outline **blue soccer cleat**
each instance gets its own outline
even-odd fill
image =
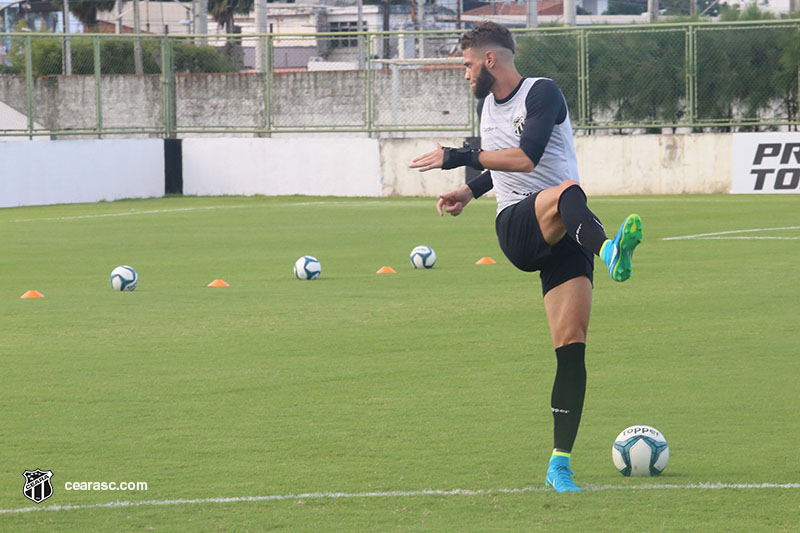
[[[610,275],[615,281],[621,282],[625,281],[630,277],[632,269],[631,263],[633,252],[642,239],[642,221],[638,214],[631,214],[625,220],[614,238],[605,241],[600,251],[600,256],[606,265]]]
[[[546,476],[545,484],[559,493],[570,492],[580,492],[581,490],[574,482],[572,478],[573,473],[569,466],[569,457],[558,456],[554,455],[551,459]]]

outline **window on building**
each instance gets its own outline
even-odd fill
[[[343,22],[330,22],[330,32],[353,32],[357,31],[357,21],[347,21]],[[354,36],[350,36],[346,38],[335,38],[331,40],[331,48],[345,48],[358,46],[358,39]]]

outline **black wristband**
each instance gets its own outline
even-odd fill
[[[448,147],[443,147],[444,155],[442,169],[451,169],[463,166],[469,166],[478,170],[485,170],[479,161],[480,149],[473,149],[465,142],[465,146],[459,149]]]
[[[477,199],[493,188],[493,183],[491,175],[491,171],[487,170],[475,178],[466,183],[472,192],[473,198]]]

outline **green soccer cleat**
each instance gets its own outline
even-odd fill
[[[546,477],[545,482],[547,486],[553,488],[557,493],[572,492],[579,492],[582,490],[575,483],[572,478],[573,473],[569,466],[569,459],[562,457],[558,459],[554,456],[551,460]]]
[[[610,275],[615,281],[621,282],[625,281],[630,277],[632,269],[631,263],[633,252],[642,239],[642,221],[638,214],[631,214],[625,220],[614,238],[606,240],[600,250],[600,256],[606,265]]]

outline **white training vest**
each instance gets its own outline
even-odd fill
[[[491,170],[492,181],[498,204],[497,213],[510,206],[543,189],[557,185],[568,179],[579,181],[577,163],[569,114],[567,110],[566,119],[560,124],[556,124],[539,162],[532,172],[510,172]],[[529,91],[537,81],[545,78],[525,78],[516,94],[508,101],[498,105],[492,92],[485,99],[480,119],[481,141],[483,150],[497,150],[515,147],[519,147],[520,137],[527,113],[526,100]]]

